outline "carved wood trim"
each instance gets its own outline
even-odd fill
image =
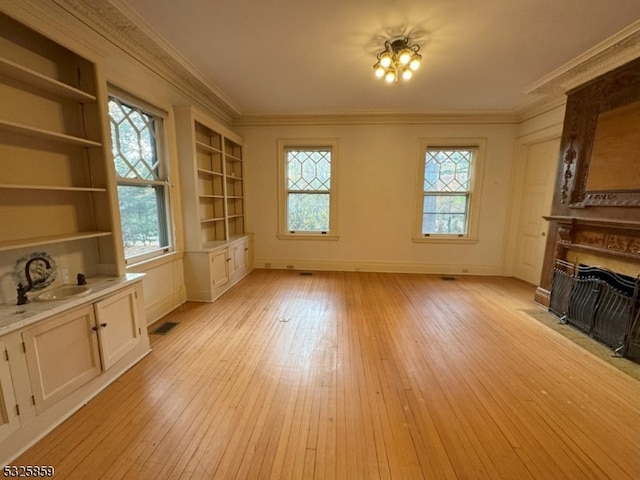
[[[640,206],[640,190],[627,190],[587,191],[587,181],[590,162],[599,114],[640,100],[640,58],[629,63],[568,93],[562,144],[563,152],[563,176],[558,200],[561,205],[569,204],[570,208],[581,208],[593,206]]]
[[[563,160],[566,166],[564,174],[564,182],[561,191],[561,203],[564,204],[568,196],[570,182],[573,177],[573,168],[574,160],[578,157],[575,148],[574,149],[575,136],[571,136],[569,140],[570,143]]]
[[[582,204],[585,206],[621,206],[636,207],[640,206],[640,189],[634,189],[630,190],[606,191],[593,191],[585,192]]]
[[[570,217],[549,216],[544,218],[549,221],[556,222],[558,227],[557,250],[568,249],[581,250],[591,252],[625,261],[631,261],[640,263],[640,222],[619,222],[602,219],[593,219]]]

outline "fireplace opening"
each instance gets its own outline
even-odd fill
[[[569,324],[611,348],[617,356],[624,356],[640,364],[640,276],[635,278],[600,267],[581,264],[574,264],[561,260],[556,260],[550,296],[549,311],[558,317],[561,322]]]

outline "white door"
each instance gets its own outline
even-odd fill
[[[523,188],[522,189],[522,200],[516,240],[516,247],[514,267],[514,276],[537,286],[540,280],[545,250],[548,224],[542,217],[550,213],[561,139],[557,138],[529,145],[525,159]]]

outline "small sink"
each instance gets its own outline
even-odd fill
[[[88,286],[84,285],[64,285],[42,293],[35,298],[36,301],[56,301],[68,299],[76,297],[81,297],[90,293],[92,289]]]

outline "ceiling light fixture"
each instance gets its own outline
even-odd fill
[[[420,46],[416,44],[409,44],[409,39],[405,37],[396,39],[392,41],[385,41],[384,50],[377,54],[377,61],[373,67],[376,77],[383,78],[389,83],[396,82],[401,78],[404,80],[410,79],[415,71],[420,67],[422,56],[418,53]]]

